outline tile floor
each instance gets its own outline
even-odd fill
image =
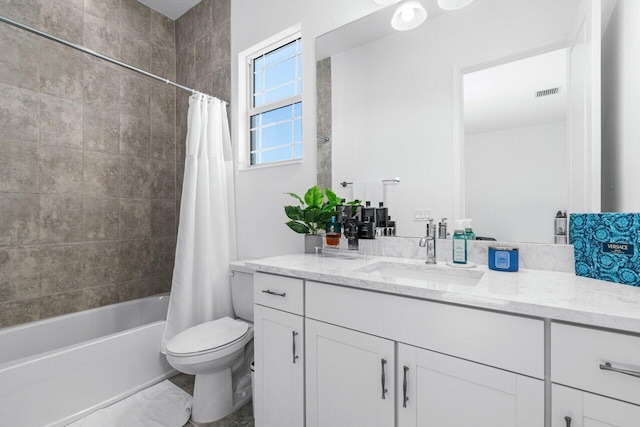
[[[223,419],[210,424],[198,424],[197,427],[254,427],[253,410],[251,401],[237,411]],[[179,374],[169,379],[173,382],[173,383],[191,395],[193,394],[194,380],[194,376],[183,374]],[[183,427],[192,427],[196,425],[189,422]]]

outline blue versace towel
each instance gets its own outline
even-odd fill
[[[575,214],[571,213],[570,218],[570,241],[574,246],[575,265],[576,275],[635,286],[640,286],[640,224],[640,213],[605,213]]]

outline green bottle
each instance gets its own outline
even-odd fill
[[[460,264],[467,264],[467,238],[465,232],[465,225],[464,220],[456,220],[455,222],[454,233],[452,237],[452,249],[453,263]]]
[[[476,234],[473,232],[472,227],[472,220],[470,219],[465,219],[465,231],[466,239],[469,240],[476,240]]]

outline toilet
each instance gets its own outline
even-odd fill
[[[197,325],[186,330],[177,335],[167,343],[166,350],[167,361],[178,371],[195,376],[195,381],[191,420],[197,423],[210,423],[225,417],[243,405],[251,399],[251,387],[250,366],[253,359],[253,278],[251,273],[234,272],[231,282],[233,307],[238,319],[226,317]]]

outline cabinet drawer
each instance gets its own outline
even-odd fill
[[[300,315],[303,315],[304,308],[303,303],[304,289],[303,280],[299,279],[262,273],[256,273],[254,277],[254,303]]]
[[[538,378],[544,378],[544,323],[539,320],[434,302],[306,281],[306,317],[338,325],[400,342]]]
[[[569,325],[553,323],[551,327],[551,376],[552,382],[611,397],[640,405],[640,378],[622,373],[603,369],[599,366],[609,363],[613,369],[621,369],[636,372],[640,376],[640,337],[636,336]]]

